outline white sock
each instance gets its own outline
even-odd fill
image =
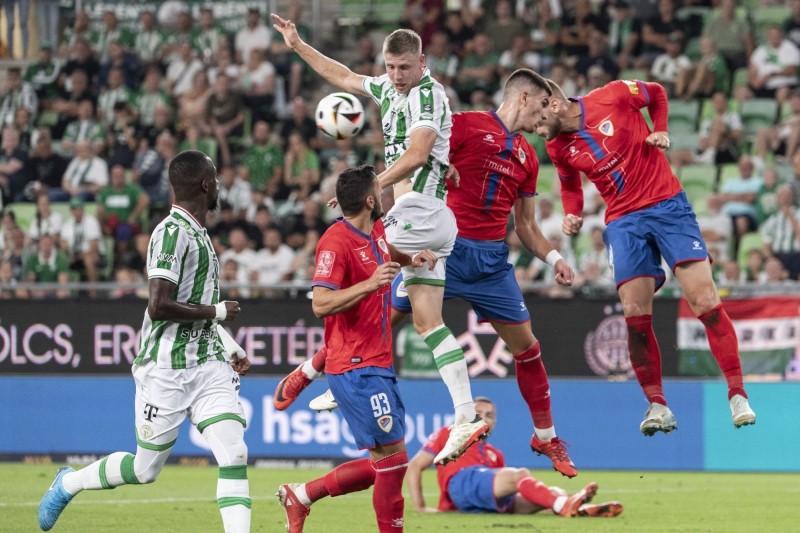
[[[535,433],[538,438],[543,441],[549,441],[556,437],[556,434],[553,426],[543,429],[535,428]]]
[[[307,494],[306,488],[306,484],[302,483],[295,488],[294,492],[299,501],[305,505],[309,507],[312,503]]]
[[[124,479],[128,475],[123,475],[121,466],[124,459],[129,465],[129,469],[132,475],[133,454],[123,452],[116,452],[95,462],[80,470],[66,474],[62,478],[64,489],[70,494],[74,495],[83,490],[96,490],[107,489],[126,484],[138,484],[137,479]]]
[[[560,513],[564,506],[567,501],[568,497],[566,496],[558,496],[555,501],[552,508],[553,512],[557,514]]]
[[[225,533],[249,533],[251,520],[251,499],[249,495],[249,483],[247,477],[247,465],[232,465],[219,468],[219,474],[217,488],[217,500],[224,528]]]
[[[308,359],[302,363],[301,368],[302,372],[311,380],[313,380],[320,376],[321,372],[319,372],[313,367],[311,359]]]
[[[456,409],[456,423],[472,422],[476,415],[472,398],[467,366],[462,349],[449,329],[443,324],[421,335],[432,352],[441,376],[450,393],[453,404]]]

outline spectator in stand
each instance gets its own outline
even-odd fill
[[[156,27],[156,19],[153,10],[147,9],[140,12],[139,17],[140,26],[137,30],[134,41],[133,50],[143,67],[148,70],[153,67],[158,67],[162,59],[163,46],[165,42],[164,34]]]
[[[800,210],[797,208],[791,186],[783,184],[778,190],[777,196],[778,210],[766,220],[760,229],[764,244],[764,252],[769,257],[778,259],[788,273],[788,278],[796,282],[800,273]]]
[[[707,212],[705,215],[696,217],[704,241],[709,249],[715,247],[719,254],[711,258],[716,262],[722,262],[731,257],[730,252],[733,233],[733,225],[730,217],[722,212],[723,201],[721,195],[717,193],[710,193],[706,201],[707,203]]]
[[[109,166],[120,165],[127,169],[131,169],[133,165],[138,145],[138,132],[139,128],[136,122],[132,111],[130,107],[127,103],[121,101],[114,104],[114,117],[113,121],[107,128],[107,138],[109,150],[106,160]]]
[[[680,72],[689,68],[692,66],[692,62],[683,52],[683,39],[681,34],[673,33],[668,36],[665,47],[665,52],[656,56],[650,69],[650,80],[660,83],[667,91],[668,97],[675,97],[675,86]]]
[[[635,20],[629,0],[609,0],[608,5],[610,12],[608,35],[610,53],[615,57],[617,64],[620,69],[632,68],[638,55],[640,44],[640,24]]]
[[[371,76],[380,75],[380,68],[378,64],[378,53],[376,52],[374,39],[367,35],[359,38],[357,44],[357,57],[349,67],[352,71],[365,76]],[[432,52],[434,34],[431,42],[425,54],[428,67],[434,72],[433,66],[437,66],[440,72],[441,68],[440,62],[443,54],[450,50],[446,35],[439,42],[443,42],[446,49],[444,53],[437,49]],[[442,80],[441,71],[435,79]]]
[[[150,234],[145,233],[141,233],[134,237],[134,247],[129,249],[128,251],[122,259],[122,263],[124,267],[129,268],[138,273],[144,273],[147,266],[147,263],[146,265]]]
[[[766,282],[766,275],[764,270],[766,257],[765,257],[762,249],[754,248],[747,252],[743,276],[744,282],[762,284]]]
[[[498,70],[499,54],[493,51],[491,38],[482,32],[475,36],[472,45],[472,52],[468,54],[464,58],[457,76],[456,90],[462,103],[470,103],[472,92],[481,91],[487,94],[492,94],[499,89],[499,75]]]
[[[208,79],[204,70],[199,70],[194,73],[190,90],[178,96],[178,121],[177,130],[185,134],[188,140],[210,135],[211,131],[208,122],[208,102],[212,91],[208,84]]]
[[[137,271],[123,266],[115,270],[114,276],[117,287],[110,294],[111,300],[118,300],[122,299],[127,300],[139,300],[148,298],[148,291],[147,286],[143,281],[143,276]]]
[[[49,197],[49,189],[60,189],[63,177],[66,171],[69,161],[53,150],[50,132],[47,128],[39,129],[39,134],[27,166],[30,173],[31,182],[35,184],[33,192],[37,195],[37,204],[42,196]]]
[[[504,51],[511,49],[513,43],[516,38],[526,36],[527,30],[524,22],[519,18],[514,16],[514,6],[510,0],[499,0],[495,5],[494,13],[495,15],[494,19],[486,24],[484,30],[487,34],[492,36],[495,50],[501,53]]]
[[[541,55],[535,52],[530,51],[530,38],[526,35],[515,37],[510,49],[505,50],[500,56],[498,64],[501,78],[506,78],[514,71],[521,68],[525,68],[537,71],[542,70],[543,63]],[[441,75],[435,78],[441,80]],[[428,59],[428,55],[426,55],[426,62]]]
[[[38,136],[31,113],[25,107],[21,107],[16,110],[14,120],[11,127],[17,131],[19,135],[19,148],[29,154],[32,149],[33,137]]]
[[[312,144],[317,135],[317,129],[315,121],[310,115],[306,99],[301,96],[293,98],[291,105],[291,115],[281,123],[280,136],[284,146],[288,147],[290,134],[294,131],[298,131],[306,143]]]
[[[114,67],[108,74],[108,85],[100,94],[97,100],[97,107],[100,117],[100,122],[106,129],[113,124],[117,104],[132,104],[134,101],[134,93],[124,85],[122,81],[122,70]]]
[[[76,119],[67,125],[59,146],[59,150],[63,155],[72,156],[75,152],[75,147],[78,142],[89,141],[95,154],[100,155],[105,149],[105,134],[103,126],[95,119],[95,106],[91,99],[85,99],[77,102],[77,115]]]
[[[134,183],[128,183],[126,177],[126,169],[120,165],[113,165],[110,171],[110,183],[99,192],[97,199],[97,207],[96,216],[104,235],[114,238],[115,246],[115,260],[119,265],[127,250],[130,242],[133,237],[141,232],[141,222],[146,217],[149,203],[149,197],[139,185]]]
[[[592,7],[589,0],[575,0],[573,8],[565,9],[561,17],[561,25],[558,38],[559,47],[564,55],[578,58],[588,54],[588,44],[592,28],[605,33],[606,29],[600,18],[592,12]]]
[[[159,103],[154,110],[154,122],[148,126],[143,124],[138,136],[140,138],[139,151],[141,152],[150,149],[155,149],[157,138],[165,133],[175,137],[177,132],[172,117],[172,110],[167,106]]]
[[[108,61],[110,54],[111,42],[117,42],[125,49],[130,49],[134,43],[134,37],[131,31],[127,28],[120,25],[115,11],[111,9],[106,9],[102,15],[103,25],[99,32],[95,46],[95,52],[101,63]]]
[[[310,230],[305,234],[303,245],[295,251],[295,256],[290,266],[291,280],[297,283],[309,284],[313,279],[314,273],[316,269],[315,253],[320,235],[316,230]]]
[[[259,237],[256,242],[255,249],[260,250],[263,246],[263,234],[268,229],[276,229],[280,231],[280,229],[269,207],[262,202],[254,202],[255,208],[255,212],[252,218],[254,226],[259,231]]]
[[[176,98],[188,93],[192,88],[198,73],[205,73],[205,69],[203,64],[195,55],[190,43],[185,42],[178,45],[178,50],[177,57],[173,58],[169,63],[166,73],[167,84],[169,92]]]
[[[151,215],[160,214],[167,208],[171,197],[171,190],[167,173],[169,163],[177,153],[177,142],[174,136],[168,132],[163,132],[156,137],[155,147],[138,152],[134,161],[132,181],[139,184],[145,191],[150,199]]]
[[[753,162],[751,156],[741,156],[738,162],[739,177],[725,181],[721,187],[723,205],[722,212],[732,218],[734,229],[734,242],[733,249],[734,257],[738,254],[739,242],[744,234],[755,231],[757,227],[755,203],[756,195],[762,184],[762,178],[755,176]]]
[[[295,131],[290,134],[284,158],[284,188],[289,191],[296,200],[306,199],[310,193],[318,188],[321,174],[319,158],[317,152],[310,147],[299,132]]]
[[[615,60],[608,52],[607,36],[597,29],[592,27],[589,29],[588,48],[587,55],[580,57],[576,63],[574,69],[579,76],[588,77],[589,68],[596,65],[601,67],[612,79],[616,79],[619,72],[619,68]]]
[[[671,163],[677,167],[689,164],[701,163],[709,165],[730,163],[738,161],[739,150],[738,144],[742,137],[743,129],[741,118],[738,112],[730,109],[726,94],[720,91],[715,93],[712,97],[713,116],[704,119],[700,127],[700,136],[697,149],[681,149],[667,152]]]
[[[475,31],[471,22],[467,24],[458,11],[451,11],[446,15],[444,32],[446,33],[452,50],[459,58],[463,60],[469,48],[470,43],[475,36]],[[466,7],[466,2],[462,4]]]
[[[2,130],[2,142],[0,146],[0,189],[2,189],[2,199],[3,205],[13,202],[31,201],[25,197],[25,188],[31,180],[28,164],[28,156],[19,146],[19,134],[16,129],[5,126]]]
[[[264,121],[254,122],[252,134],[252,144],[243,155],[243,165],[247,167],[249,180],[253,190],[269,190],[271,196],[277,188],[277,184],[281,182],[283,174],[284,155],[282,146],[272,139],[269,122]]]
[[[790,96],[789,101],[790,115],[781,118],[780,122],[774,126],[759,129],[756,134],[755,149],[756,156],[754,160],[757,166],[763,166],[768,153],[790,160],[800,146],[800,90],[794,89]]]
[[[733,0],[720,0],[718,14],[712,15],[704,27],[704,35],[709,37],[713,40],[722,56],[726,59],[728,66],[731,71],[748,65],[748,59],[754,51],[755,43],[748,19],[737,17],[737,2]]]
[[[283,37],[279,33],[275,32],[271,41],[269,51],[269,56],[278,74],[289,82],[286,86],[287,99],[291,99],[300,94],[301,86],[305,69],[305,62],[285,44]],[[300,1],[294,0],[287,8],[287,18],[295,24],[298,34],[307,43],[311,36],[311,29],[302,22],[303,7]]]
[[[172,101],[167,92],[161,88],[162,76],[160,68],[153,66],[147,69],[143,83],[135,99],[135,108],[139,123],[143,126],[151,126],[155,121],[155,109],[160,105],[171,107]]]
[[[791,13],[787,19],[783,22],[783,29],[788,39],[800,49],[800,0],[791,0],[790,4]]]
[[[699,61],[681,69],[678,74],[675,87],[675,96],[688,101],[697,97],[708,97],[717,92],[727,93],[730,82],[730,72],[723,56],[717,52],[717,48],[712,38],[706,35],[700,38],[700,48],[702,55]]]
[[[58,81],[60,76],[63,65],[62,59],[54,60],[53,55],[53,49],[51,44],[43,43],[40,47],[38,55],[38,61],[30,64],[25,71],[25,81],[31,84],[39,100],[56,97],[59,93]]]
[[[85,213],[84,201],[77,196],[70,201],[70,209],[71,215],[65,222],[60,231],[61,250],[65,252],[68,258],[71,270],[80,274],[82,280],[93,282],[99,281],[99,269],[103,256],[102,230],[98,220],[93,216]],[[91,290],[89,295],[94,295],[95,291]]]
[[[211,84],[215,84],[217,75],[223,73],[228,76],[232,88],[240,89],[242,72],[242,66],[233,62],[233,57],[232,52],[227,44],[223,44],[215,56],[215,64],[208,69],[208,77]]]
[[[58,237],[62,223],[62,216],[52,210],[49,198],[45,193],[37,194],[36,201],[36,212],[34,218],[30,221],[27,235],[32,243],[36,244],[42,235],[49,235]]]
[[[82,38],[76,41],[72,48],[72,51],[63,71],[66,76],[71,79],[77,71],[83,71],[87,77],[87,87],[93,87],[100,69],[100,63],[95,58],[89,41]]]
[[[199,19],[199,27],[194,30],[193,37],[193,47],[205,64],[211,64],[216,58],[219,51],[222,46],[227,46],[227,37],[223,29],[217,25],[214,16],[213,7],[207,6],[200,8]]]
[[[426,65],[430,70],[432,77],[440,81],[443,85],[448,86],[452,85],[458,70],[459,63],[458,58],[451,50],[446,34],[442,32],[437,32],[431,36],[431,40],[425,52]],[[373,59],[371,66],[358,73],[368,76],[373,76],[375,73],[375,64]],[[363,39],[368,39],[371,44],[373,41],[368,38]]]
[[[230,165],[222,167],[220,174],[219,197],[220,201],[224,201],[230,204],[236,216],[239,217],[245,216],[248,208],[253,202],[252,190],[246,174],[247,170],[245,166],[240,174],[234,166]]]
[[[194,54],[193,41],[194,29],[192,15],[188,9],[184,9],[177,13],[175,26],[171,28],[166,37],[166,42],[163,51],[164,59],[169,63],[179,58],[181,54],[181,49],[183,44],[189,44]]]
[[[92,118],[94,119],[95,104],[96,100],[89,85],[89,79],[85,71],[77,70],[69,77],[70,85],[70,89],[62,92],[61,97],[45,103],[45,107],[50,110],[58,113],[58,118],[56,123],[53,127],[53,139],[60,140],[63,136],[67,125],[79,116],[79,104],[86,99],[92,102]]]
[[[284,225],[287,245],[294,250],[300,249],[305,243],[305,237],[309,231],[314,231],[319,235],[323,234],[329,225],[321,218],[322,210],[322,205],[318,200],[309,198],[303,202],[302,212],[290,217],[284,221]]]
[[[234,46],[235,50],[236,63],[243,64],[250,56],[251,50],[256,49],[266,50],[272,40],[272,30],[262,23],[260,11],[257,7],[250,7],[247,12],[246,25],[236,33]]]
[[[780,26],[775,25],[768,27],[766,41],[755,49],[749,59],[748,76],[748,86],[740,87],[735,96],[740,102],[750,98],[774,98],[780,103],[788,99],[791,90],[798,85],[797,75],[800,64],[800,49],[790,41],[784,38],[784,33]]]
[[[727,260],[721,263],[721,268],[716,271],[715,280],[718,286],[735,286],[746,282],[745,273],[740,269],[738,261],[734,260]]]
[[[220,255],[219,260],[222,265],[232,261],[237,265],[236,269],[237,273],[235,280],[229,280],[241,284],[248,284],[251,280],[250,272],[254,270],[257,259],[257,255],[248,239],[247,234],[240,228],[232,228],[228,236],[230,247]],[[249,298],[252,292],[247,289],[239,289],[243,297]]]
[[[275,114],[273,108],[275,93],[276,72],[273,64],[263,58],[263,50],[259,48],[253,48],[241,73],[240,85],[244,96],[251,113],[253,120],[273,120]]]
[[[764,272],[764,277],[763,284],[782,284],[788,281],[794,282],[798,280],[790,278],[790,274],[787,270],[782,262],[776,257],[767,257],[765,261]]]
[[[215,81],[214,89],[208,100],[206,110],[208,123],[220,149],[222,165],[232,165],[231,151],[229,141],[230,137],[240,137],[244,134],[243,126],[245,115],[245,103],[239,91],[231,90],[230,81],[225,73],[219,73]]]
[[[36,5],[37,19],[39,31],[40,44],[45,45],[56,46],[58,43],[58,33],[60,22],[60,0],[37,0]]]
[[[639,68],[650,68],[656,57],[667,52],[668,43],[670,35],[677,35],[686,40],[686,22],[677,18],[675,0],[658,0],[658,12],[657,16],[643,23],[641,32],[642,54],[639,58],[638,63]]]
[[[538,199],[536,212],[535,216],[537,225],[545,236],[557,233],[561,230],[562,222],[561,214],[555,211],[552,197],[543,193]]]
[[[11,261],[7,259],[0,259],[0,286],[5,286],[5,288],[0,289],[0,299],[25,299],[29,297],[28,291],[16,286],[22,279],[14,276],[13,265]]]
[[[50,192],[51,199],[55,201],[64,201],[75,198],[85,201],[94,201],[95,196],[101,188],[108,184],[108,171],[107,162],[94,154],[91,143],[85,140],[76,143],[75,156],[70,162],[65,172],[62,182],[61,190],[55,189]]]
[[[236,261],[230,259],[226,261],[221,261],[220,286],[221,291],[220,295],[220,299],[229,300],[240,300],[249,297],[249,291],[238,286],[242,283],[240,280],[240,267]]]
[[[28,254],[26,243],[25,235],[22,229],[18,227],[14,227],[8,230],[4,230],[3,258],[11,262],[12,264],[13,277],[16,279],[23,279],[24,262]]]
[[[578,76],[577,82],[578,86],[575,96],[584,96],[593,90],[602,87],[611,81],[611,76],[599,65],[593,65],[588,69],[586,77]]]
[[[756,199],[755,203],[756,209],[756,218],[759,229],[769,217],[778,212],[779,208],[778,201],[778,191],[782,184],[777,170],[773,167],[766,167],[763,173],[763,182],[756,195]]]
[[[597,225],[593,225],[589,231],[591,246],[579,255],[577,265],[583,277],[588,278],[592,283],[599,284],[608,284],[608,281],[613,287],[613,276],[609,262],[607,249],[603,239],[603,235],[604,227]],[[601,282],[601,278],[605,283]],[[596,273],[594,270],[596,266]]]
[[[257,252],[250,273],[250,280],[261,285],[270,285],[286,281],[291,273],[290,268],[295,255],[292,249],[284,243],[280,232],[275,229],[267,229],[263,235],[264,247]],[[262,296],[275,295],[271,291],[266,291]]]
[[[560,87],[561,87],[565,94],[570,95],[576,95],[578,91],[578,87],[574,78],[570,76],[569,68],[563,62],[554,62],[551,68],[550,79]]]
[[[74,16],[73,25],[64,29],[62,42],[70,48],[74,47],[78,40],[83,39],[88,43],[97,38],[95,32],[92,32],[90,28],[90,19],[88,13],[85,11],[77,11]]]
[[[6,38],[4,42],[7,49],[8,59],[15,59],[15,38],[14,34],[17,27],[14,6],[18,7],[17,13],[19,18],[19,28],[21,35],[21,40],[22,48],[20,57],[23,59],[27,57],[29,48],[29,25],[28,17],[31,4],[29,0],[5,0],[3,3],[4,13],[6,21]]]
[[[30,83],[23,80],[21,69],[15,66],[11,66],[6,72],[4,93],[0,97],[0,127],[13,124],[16,110],[20,107],[24,107],[28,109],[34,117],[37,114],[39,103],[34,86]]]
[[[36,252],[28,255],[25,262],[24,271],[24,278],[27,283],[57,283],[64,286],[69,282],[70,274],[70,269],[67,256],[55,246],[54,237],[49,234],[44,234],[39,238],[36,248]],[[35,298],[64,298],[69,297],[69,291],[65,286],[55,290],[33,289],[30,294]]]
[[[136,57],[132,54],[126,51],[118,41],[112,41],[109,45],[108,60],[102,63],[98,76],[98,83],[101,88],[105,88],[110,85],[109,76],[114,69],[118,69],[121,73],[124,86],[131,91],[137,90],[140,82],[140,66]]]
[[[12,230],[20,229],[16,219],[16,214],[12,209],[6,208],[0,212],[2,216],[0,220],[0,253],[4,254],[11,245],[12,240],[10,234]],[[24,232],[23,234],[23,241],[24,239]]]

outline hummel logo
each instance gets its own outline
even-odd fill
[[[488,142],[493,143],[494,141],[494,139],[492,135],[487,133],[484,138],[485,141]]]
[[[702,248],[699,241],[693,241],[693,250],[701,250]]]

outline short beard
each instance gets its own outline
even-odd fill
[[[375,204],[370,214],[370,218],[373,223],[382,218],[384,214],[380,200],[380,199],[373,196],[375,200]]]
[[[211,211],[216,211],[219,207],[219,194],[217,194],[214,198],[210,198],[208,202],[208,210]]]

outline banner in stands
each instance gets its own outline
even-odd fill
[[[129,373],[138,348],[138,335],[146,305],[145,300],[16,301],[13,311],[0,315],[0,373],[51,373],[66,374]],[[626,349],[627,331],[619,303],[611,300],[551,300],[528,296],[525,303],[531,311],[534,331],[540,342],[547,370],[551,376],[603,376],[625,379],[632,376]],[[250,356],[254,374],[284,375],[314,354],[324,342],[322,322],[314,316],[308,300],[243,300],[242,313],[236,321],[223,323]],[[515,375],[513,356],[489,324],[480,324],[468,305],[459,299],[445,303],[445,321],[464,349],[472,377],[506,377]],[[439,378],[430,352],[408,322],[395,331],[397,367],[401,376]],[[675,321],[677,300],[660,299],[655,302],[655,326],[664,354],[664,375],[677,375],[677,359],[669,351],[675,344]]]
[[[726,300],[724,304],[736,330],[744,375],[771,375],[777,378],[788,377],[800,378],[800,302],[800,297],[764,297],[743,300],[737,299]],[[680,300],[677,333],[679,356],[679,374],[687,376],[720,376],[721,372],[711,352],[703,323],[695,318],[687,302]]]

